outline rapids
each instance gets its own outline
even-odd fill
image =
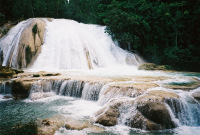
[[[93,124],[105,129],[101,133],[88,130],[89,129],[79,130],[69,130],[62,127],[55,132],[55,135],[91,135],[95,134],[112,135],[126,135],[139,134],[152,135],[167,134],[190,135],[198,135],[200,132],[200,107],[199,100],[194,98],[194,94],[199,93],[200,89],[199,87],[192,89],[183,89],[185,85],[192,85],[199,86],[200,76],[198,73],[163,72],[138,71],[137,66],[145,61],[137,55],[119,48],[109,35],[105,33],[104,26],[91,25],[79,23],[72,20],[58,19],[54,19],[50,22],[45,19],[46,27],[44,38],[44,43],[41,47],[41,51],[33,63],[24,68],[25,72],[30,73],[25,77],[25,81],[34,78],[34,83],[31,85],[29,95],[26,99],[16,101],[11,98],[13,93],[12,82],[23,77],[23,75],[11,80],[0,80],[0,135],[11,129],[19,123],[24,124],[32,120],[38,119],[42,119],[53,116],[58,114],[74,118],[85,121],[95,119],[94,114],[103,107],[113,100],[135,100],[139,97],[145,96],[152,91],[159,91],[170,92],[178,95],[179,100],[166,100],[164,105],[167,109],[173,122],[178,126],[173,129],[169,129],[154,131],[148,131],[129,127],[131,118],[136,114],[137,108],[136,104],[124,104],[120,106],[119,111],[120,114],[117,125],[109,127],[94,123]],[[24,29],[30,26],[32,19],[29,19],[20,23],[10,30],[9,33],[0,40],[0,51],[3,55],[4,60],[2,66],[10,66],[14,68],[19,68],[18,63],[20,62],[18,58],[21,52],[18,52],[19,48],[20,37]],[[61,78],[41,77],[35,79],[32,74],[39,71],[45,71],[58,72],[62,74]],[[153,83],[153,87],[145,88],[140,94],[132,85],[136,83],[144,84],[148,85]]]

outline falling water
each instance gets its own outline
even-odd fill
[[[105,27],[100,26],[96,25],[91,25],[79,23],[75,21],[62,19],[56,20],[56,19],[51,22],[47,23],[45,39],[45,43],[42,47],[42,51],[35,62],[31,69],[40,70],[50,70],[75,69],[85,69],[106,68],[119,66],[136,65],[143,62],[140,58],[133,54],[121,49],[113,42],[112,38],[105,33]]]
[[[9,66],[13,67],[18,68],[18,60],[17,62],[18,57],[18,53],[22,53],[23,52],[19,52],[19,44],[21,35],[23,31],[32,21],[32,19],[27,19],[29,20],[23,21],[21,22],[9,31],[7,35],[0,39],[0,48],[1,48],[0,50],[3,51],[3,57],[4,59],[2,65],[5,66]]]

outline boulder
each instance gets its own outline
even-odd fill
[[[72,130],[82,130],[86,128],[91,131],[94,132],[103,132],[104,130],[103,128],[93,125],[88,121],[77,120],[73,118],[69,117],[65,117],[61,115],[57,115],[46,119],[40,120],[37,121],[37,134],[40,135],[53,135],[59,128],[64,127],[67,129]]]
[[[39,120],[35,123],[37,123],[37,134],[40,135],[54,135],[55,132],[60,128],[65,125],[66,118],[65,117],[60,115],[57,115],[46,119],[40,120]]]
[[[177,94],[160,90],[154,90],[156,91],[151,91],[147,92],[143,95],[135,98],[123,98],[115,99],[111,101],[103,108],[95,114],[95,122],[101,124],[105,126],[113,126],[117,124],[123,120],[123,124],[125,124],[133,128],[139,128],[145,130],[157,130],[170,129],[176,127],[176,124],[172,119],[169,112],[167,107],[166,104],[168,100],[177,100],[180,98]]]

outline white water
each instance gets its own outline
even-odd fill
[[[22,53],[23,52],[19,52],[19,44],[21,35],[24,29],[31,23],[32,19],[27,19],[29,20],[23,21],[21,22],[9,31],[7,35],[0,39],[0,50],[3,51],[3,58],[4,56],[3,64],[1,65],[5,66],[9,66],[13,67],[18,68],[18,60],[17,62],[18,57],[18,53]]]
[[[100,76],[119,76],[121,77],[127,75],[144,75],[159,76],[164,75],[158,72],[134,72],[136,71],[134,67],[126,67],[130,65],[137,65],[143,61],[135,55],[121,49],[112,41],[111,37],[104,33],[105,27],[94,25],[89,25],[83,24],[70,20],[53,20],[53,22],[47,22],[46,32],[44,45],[42,47],[42,51],[35,62],[31,69],[36,71],[43,70],[49,71],[50,70],[57,71],[69,69],[82,69],[85,71],[80,73],[84,75],[93,74]],[[112,98],[127,97],[126,95],[120,95],[116,88],[115,93],[111,93],[106,96],[104,95],[104,91],[108,89],[109,85],[104,84],[84,82],[73,80],[58,80],[54,82],[50,81],[40,81],[32,86],[32,87],[29,99],[38,101],[38,99],[45,98],[49,100],[53,98],[61,98],[61,96],[68,96],[76,97],[88,100],[98,100],[98,102],[85,101],[81,100],[70,101],[70,105],[55,107],[52,109],[67,115],[71,114],[72,116],[81,118],[82,117],[90,117],[101,107],[98,105],[102,105],[106,103]],[[177,90],[177,94],[182,98],[178,101],[169,101],[167,105],[173,120],[180,126],[175,130],[179,134],[183,134],[187,132],[189,134],[195,134],[199,131],[200,111],[198,102],[191,96],[192,92],[186,92],[181,90]],[[9,60],[11,61],[9,65],[17,68],[18,44],[19,44],[20,36],[23,30],[30,23],[30,19],[19,24],[10,31],[9,34],[0,40],[1,49],[4,51],[4,60],[3,65],[7,65]],[[136,109],[134,105],[129,105],[127,104],[120,109],[121,113],[119,120],[119,124],[127,124],[129,118],[134,115]],[[177,78],[174,80],[168,80],[162,83],[179,82],[188,82],[191,80]],[[118,125],[119,128],[117,134],[130,134],[123,129],[121,125]],[[4,84],[0,89],[1,93],[10,93],[10,89],[6,88]],[[62,131],[64,132],[73,134],[73,131]],[[87,71],[91,68],[96,70],[94,71]],[[115,133],[115,127],[110,131]],[[127,62],[127,58],[132,61]],[[79,131],[74,131],[77,135]],[[57,131],[57,135],[61,132]],[[0,94],[0,99],[3,98]],[[171,91],[168,88],[167,91]],[[194,91],[200,91],[198,89]],[[54,96],[59,94],[60,96]]]
[[[121,49],[115,45],[110,36],[105,33],[105,27],[100,26],[96,25],[91,25],[79,23],[72,20],[68,20],[62,19],[56,20],[56,19],[51,22],[47,23],[46,29],[45,42],[42,48],[42,52],[38,57],[34,64],[31,68],[33,70],[51,70],[56,71],[54,70],[77,69],[86,69],[107,68],[111,67],[114,68],[117,66],[128,66],[126,59],[130,59],[133,63],[129,62],[129,63],[137,65],[143,61],[134,55],[128,52]]]

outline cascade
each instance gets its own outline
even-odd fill
[[[99,96],[99,93],[104,84],[98,83],[92,83],[76,80],[40,80],[38,81],[31,86],[30,92],[29,99],[34,100],[55,95],[67,96],[81,98],[87,100],[94,100],[92,101],[98,100]]]
[[[196,102],[194,98],[190,97],[189,96],[185,97],[187,95],[182,96],[180,100],[167,100],[166,102],[169,106],[173,113],[175,117],[179,122],[178,123],[182,124],[180,125],[195,126],[199,126],[200,124],[200,105],[197,101]]]
[[[12,86],[11,86],[10,82],[4,81],[6,82],[0,82],[0,94],[11,94],[12,90],[11,91]]]
[[[2,66],[9,66],[17,68],[20,68],[16,65],[18,65],[18,54],[23,52],[19,52],[19,44],[21,36],[22,33],[25,28],[31,23],[32,19],[27,19],[29,20],[23,21],[21,22],[9,31],[7,35],[0,39],[0,48],[1,48],[0,50],[3,51],[3,56],[4,60],[3,61]]]
[[[106,68],[110,68],[118,66],[138,65],[144,61],[137,55],[124,50],[120,48],[114,43],[112,39],[105,31],[105,27],[103,26],[84,24],[71,20],[59,19],[55,19],[49,22],[45,19],[41,20],[46,23],[46,28],[44,38],[44,43],[42,47],[40,55],[36,58],[35,62],[28,67],[33,70],[53,70],[80,69],[87,69]],[[31,25],[32,25],[35,20],[33,19],[29,19],[20,23],[10,30],[8,34],[1,39],[0,40],[0,49],[3,53],[3,66],[10,66],[16,68],[20,68],[19,64],[26,62],[26,58],[20,61],[21,55],[21,50],[25,51],[24,46],[20,45],[21,36],[24,30]],[[26,64],[23,64],[22,67],[27,66]],[[28,38],[24,41],[29,40]],[[29,56],[27,59],[30,59]],[[26,52],[22,52],[25,53],[26,56]],[[37,52],[37,46],[36,49]]]
[[[105,27],[103,26],[84,24],[72,20],[58,19],[54,19],[50,22],[44,20],[46,25],[43,45],[41,47],[41,51],[31,65],[28,65],[27,69],[33,71],[71,71],[73,69],[78,69],[87,74],[89,69],[96,72],[98,76],[106,76],[104,81],[93,80],[89,80],[89,74],[86,78],[86,80],[78,78],[78,79],[65,76],[68,79],[53,79],[49,78],[43,79],[44,76],[31,86],[29,95],[29,99],[34,101],[42,98],[51,97],[56,95],[64,97],[64,96],[75,97],[76,100],[81,99],[92,101],[96,101],[95,104],[103,107],[107,105],[108,109],[112,104],[111,110],[116,108],[119,114],[117,122],[118,125],[122,125],[133,126],[144,129],[146,130],[146,126],[149,121],[144,112],[141,106],[148,103],[151,105],[157,102],[162,107],[167,110],[172,122],[165,125],[167,128],[173,128],[177,126],[187,126],[196,127],[200,126],[200,105],[198,101],[192,97],[192,92],[188,92],[184,91],[180,92],[174,92],[179,98],[173,98],[173,96],[168,99],[160,100],[161,98],[148,97],[148,93],[152,89],[138,90],[137,88],[131,87],[135,80],[129,76],[130,77],[123,77],[129,75],[129,69],[132,71],[133,67],[145,62],[138,55],[124,50],[118,47],[117,43],[115,43],[109,35],[105,33]],[[0,56],[3,55],[3,66],[10,66],[16,68],[22,68],[18,66],[20,53],[25,53],[20,51],[20,46],[19,45],[21,36],[25,28],[29,26],[34,19],[29,19],[20,23],[10,30],[9,33],[0,40]],[[12,93],[12,86],[10,82],[6,81],[4,82],[0,82],[0,94],[4,95]],[[108,72],[116,69],[117,68],[128,72],[118,73],[118,69],[113,73],[119,75],[119,77],[113,76]],[[161,80],[150,81],[150,83],[156,84]],[[145,102],[139,102],[141,97],[144,96]],[[162,85],[154,86],[153,91],[156,86],[159,90]],[[105,71],[107,72],[102,75],[101,71]],[[167,91],[171,91],[171,89],[164,89]],[[111,77],[116,78],[110,81]],[[27,80],[32,77],[28,76]],[[125,82],[121,77],[125,78]],[[116,106],[112,105],[116,102]],[[142,109],[138,110],[140,106]],[[149,81],[147,79],[145,83]],[[24,58],[24,63],[26,63]]]

